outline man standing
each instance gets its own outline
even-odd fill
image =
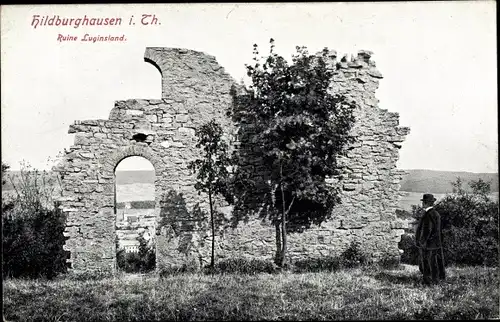
[[[432,283],[436,284],[445,279],[444,257],[443,252],[441,232],[441,220],[439,214],[433,207],[436,200],[432,194],[424,194],[421,200],[425,212],[419,221],[416,233],[416,243],[420,252],[419,267],[423,275],[423,283],[427,285]]]

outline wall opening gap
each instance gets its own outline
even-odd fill
[[[120,161],[115,169],[115,211],[116,221],[115,225],[116,257],[117,270],[127,273],[146,273],[155,270],[156,264],[155,217],[155,171],[152,164],[146,158],[138,156],[130,156]]]

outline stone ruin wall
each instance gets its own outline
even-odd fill
[[[59,166],[53,169],[61,174],[63,187],[62,208],[67,215],[65,248],[70,254],[68,261],[75,272],[94,270],[115,271],[116,261],[115,232],[115,186],[114,171],[119,162],[128,156],[142,156],[151,162],[155,170],[155,214],[158,221],[165,194],[170,191],[181,193],[189,211],[170,218],[176,228],[158,227],[156,236],[157,268],[187,264],[201,265],[210,262],[210,232],[206,218],[201,218],[190,211],[197,205],[208,211],[207,197],[194,190],[195,176],[186,168],[189,162],[201,155],[196,146],[195,128],[214,117],[223,127],[230,140],[235,138],[236,127],[225,113],[232,103],[230,91],[235,82],[216,61],[214,57],[192,50],[164,48],[146,48],[145,60],[155,66],[162,74],[162,99],[134,99],[116,102],[108,119],[79,121],[70,126],[69,133],[75,133],[75,140]],[[292,260],[306,257],[337,255],[347,247],[352,240],[359,240],[365,249],[377,257],[384,255],[399,256],[397,245],[404,228],[394,215],[399,199],[399,183],[405,173],[395,168],[399,149],[409,129],[398,126],[398,114],[378,108],[375,93],[381,76],[370,59],[370,52],[360,52],[356,58],[348,62],[338,61],[332,56],[332,67],[337,71],[331,85],[333,90],[345,91],[361,105],[356,112],[357,121],[352,133],[358,140],[349,148],[347,158],[341,160],[343,179],[331,178],[331,184],[341,185],[343,203],[337,207],[332,220],[303,233],[289,235],[289,253]],[[255,220],[234,228],[225,228],[216,238],[216,254],[218,258],[241,257],[273,258],[275,250],[275,228]]]

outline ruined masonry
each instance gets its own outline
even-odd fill
[[[158,69],[162,77],[162,99],[133,99],[115,102],[108,119],[77,121],[70,126],[69,133],[75,133],[74,143],[56,169],[62,177],[63,193],[60,204],[67,217],[65,235],[70,267],[75,273],[95,270],[115,272],[116,268],[115,168],[121,160],[130,156],[142,156],[151,162],[155,170],[155,217],[159,223],[162,201],[167,192],[174,192],[182,197],[189,212],[196,205],[207,210],[207,198],[194,190],[194,177],[187,168],[189,162],[199,156],[200,151],[196,147],[195,129],[209,119],[216,119],[224,128],[233,145],[237,127],[225,113],[233,101],[230,91],[235,81],[217,62],[215,57],[191,50],[171,48],[147,48],[144,59]],[[332,83],[332,90],[345,93],[358,102],[360,108],[356,110],[356,123],[352,131],[357,140],[349,147],[347,156],[342,159],[342,179],[330,179],[331,183],[342,187],[342,204],[335,209],[334,219],[310,230],[289,236],[289,255],[291,260],[339,254],[355,239],[376,259],[399,256],[398,242],[405,228],[402,222],[396,220],[395,212],[400,197],[399,188],[404,172],[395,168],[401,145],[409,131],[407,127],[399,127],[398,114],[378,108],[375,93],[381,75],[370,58],[371,52],[361,50],[355,58],[337,60],[336,53],[331,51],[331,67],[336,71]],[[201,266],[210,261],[210,235],[208,225],[191,213],[180,213],[170,219],[179,229],[158,226],[156,232],[157,268],[187,265]],[[218,258],[245,257],[272,259],[275,251],[275,228],[257,219],[233,228],[225,228],[216,238],[216,253]]]

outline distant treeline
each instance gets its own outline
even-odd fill
[[[143,201],[131,201],[130,203],[131,209],[151,209],[155,208],[155,201],[153,200],[147,200]],[[118,210],[119,209],[124,209],[125,207],[126,202],[120,202],[116,204]]]

